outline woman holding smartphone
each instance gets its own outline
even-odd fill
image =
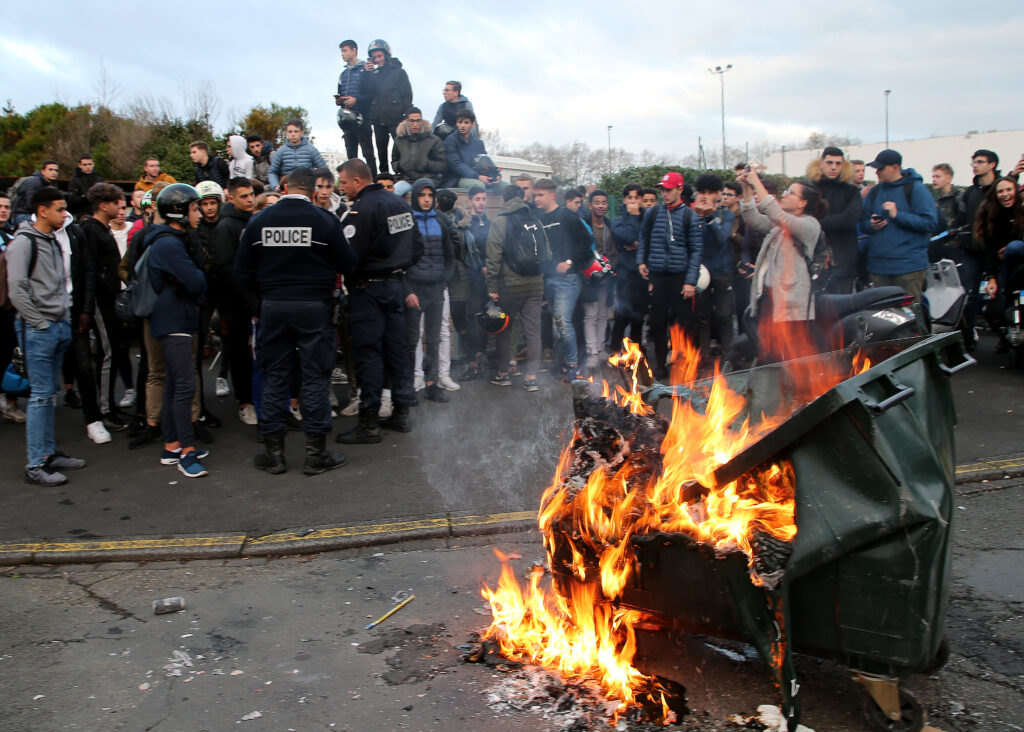
[[[806,354],[785,351],[808,341],[807,322],[814,318],[814,304],[808,260],[813,256],[821,231],[820,219],[827,214],[828,206],[817,187],[807,180],[792,183],[776,200],[765,188],[756,171],[748,166],[747,170],[738,174],[737,179],[744,188],[740,209],[747,227],[757,235],[764,235],[764,240],[754,265],[749,312],[752,317],[765,318],[781,326],[771,329],[774,337],[768,338],[765,330],[760,328],[758,340],[765,351],[777,360]],[[802,339],[796,331],[804,331]]]

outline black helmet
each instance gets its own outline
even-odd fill
[[[360,126],[363,120],[360,113],[348,108],[342,106],[338,108],[337,117],[337,122],[339,127],[344,130],[354,129]]]
[[[182,183],[174,183],[161,190],[157,197],[157,211],[164,220],[175,220],[181,222],[187,222],[189,205],[194,201],[200,201],[200,194],[193,186]]]
[[[483,154],[475,156],[472,167],[479,175],[483,175],[489,178],[493,178],[497,177],[499,173],[498,169],[488,155]]]
[[[484,312],[476,313],[475,318],[478,326],[485,334],[492,335],[497,335],[506,329],[510,323],[510,319],[495,302],[491,301],[485,307]]]
[[[368,45],[367,53],[370,57],[374,51],[379,50],[383,51],[389,59],[391,56],[391,50],[389,45],[384,39],[375,39]]]
[[[432,131],[437,136],[443,140],[455,131],[453,128],[445,122],[442,122],[434,127]]]

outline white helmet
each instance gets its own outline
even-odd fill
[[[196,190],[199,194],[200,200],[208,198],[217,198],[223,204],[225,200],[225,196],[222,187],[214,181],[207,180],[199,183],[195,186]]]
[[[711,277],[709,271],[705,265],[701,264],[699,272],[698,280],[696,284],[696,290],[698,294],[706,290],[709,286]]]

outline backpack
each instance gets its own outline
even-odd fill
[[[832,271],[833,253],[824,230],[822,230],[815,245],[814,251],[809,258],[805,253],[804,257],[810,276],[812,294],[825,292],[829,283]]]
[[[543,225],[529,209],[521,209],[506,215],[509,220],[503,247],[503,260],[513,272],[521,276],[536,276],[542,274],[542,266],[546,259],[546,238]]]
[[[148,246],[137,262],[126,286],[116,297],[114,307],[116,315],[123,321],[128,322],[136,318],[145,318],[151,316],[159,295],[153,284],[148,266],[148,260],[153,247]]]
[[[17,209],[17,205],[21,202],[17,199],[21,192],[23,185],[31,176],[22,176],[16,180],[14,184],[11,185],[7,192],[8,198],[10,199],[12,206],[12,212]]]
[[[0,251],[0,309],[5,310],[13,310],[14,306],[9,297],[8,280],[8,264],[6,256],[7,248],[10,243],[9,241],[2,251]],[[27,271],[28,277],[31,277],[34,271],[38,255],[37,245],[34,237],[29,237],[31,244],[31,250],[29,266]]]

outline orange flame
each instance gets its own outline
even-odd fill
[[[794,405],[786,405],[774,416],[761,415],[756,424],[741,416],[748,405],[744,397],[730,390],[716,363],[706,407],[702,413],[687,400],[674,398],[671,420],[661,445],[662,465],[656,475],[627,457],[614,466],[600,463],[584,480],[571,474],[574,456],[570,445],[563,452],[553,481],[543,494],[538,519],[550,563],[554,558],[556,543],[568,549],[567,568],[578,581],[563,581],[558,588],[563,594],[548,592],[541,585],[543,571],[534,571],[526,589],[520,587],[503,554],[501,578],[495,590],[485,585],[481,594],[491,605],[493,620],[485,635],[497,639],[505,656],[537,663],[570,677],[589,676],[601,681],[608,697],[621,700],[620,712],[633,702],[640,688],[650,688],[652,680],[634,668],[635,626],[642,614],[615,606],[629,583],[635,558],[631,536],[657,532],[681,533],[724,552],[740,550],[747,554],[752,582],[761,583],[753,567],[751,540],[759,530],[787,542],[795,539],[795,477],[791,464],[781,460],[755,470],[730,483],[718,486],[714,471],[788,418]],[[602,382],[602,396],[638,415],[654,416],[654,409],[644,402],[637,375],[651,375],[638,345],[626,340],[623,353],[608,362],[630,374],[630,389]],[[801,403],[813,399],[852,374],[824,367],[828,360],[806,359],[781,363]],[[696,376],[700,353],[673,329],[673,383],[689,383]],[[772,336],[791,353],[810,353],[810,342],[800,342],[798,329],[784,329]],[[856,356],[851,372],[858,373],[870,367],[870,360]]]

